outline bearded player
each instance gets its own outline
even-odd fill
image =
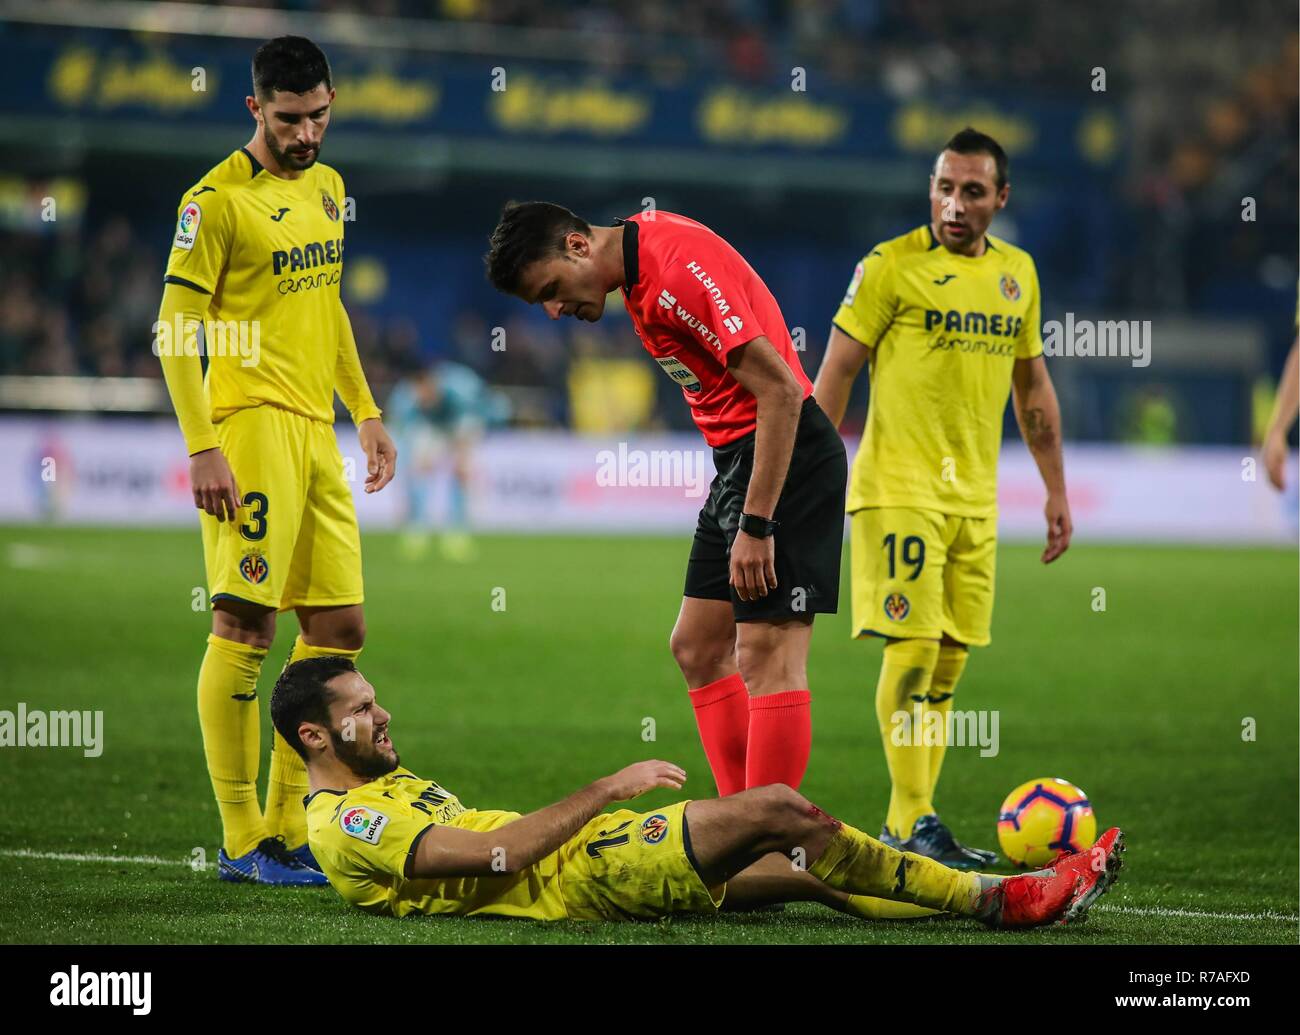
[[[1046,487],[1047,546],[1040,559],[1049,564],[1066,551],[1073,531],[1063,469],[1060,409],[1043,357],[1038,277],[1029,253],[986,233],[994,214],[1006,205],[1009,192],[1007,156],[994,139],[969,128],[953,136],[938,156],[930,180],[930,223],[874,247],[859,263],[833,324],[814,394],[833,422],[842,422],[853,382],[865,363],[869,368],[870,396],[866,428],[854,465],[850,491],[853,636],[886,638],[875,707],[893,788],[881,840],[954,866],[976,868],[993,863],[997,853],[964,847],[938,818],[933,801],[946,746],[945,737],[898,736],[901,716],[923,715],[914,730],[943,729],[971,647],[990,643],[996,543],[997,464],[1008,391],[1021,429]]]
[[[277,611],[295,609],[300,628],[290,660],[327,654],[356,658],[364,641],[360,541],[354,506],[332,426],[336,390],[351,413],[367,458],[366,492],[380,491],[394,476],[396,454],[366,381],[339,288],[343,256],[343,182],[336,171],[317,162],[334,97],[327,58],[312,42],[300,37],[279,37],[260,47],[252,62],[254,95],[245,100],[256,125],[252,138],[202,177],[180,200],[177,232],[170,252],[155,345],[186,444],[195,505],[199,510],[213,621],[198,679],[198,704],[205,754],[224,830],[218,870],[222,880],[271,884],[324,884],[306,841],[306,772],[298,753],[275,737],[264,811],[256,800],[261,736],[256,682],[275,633]],[[194,331],[205,321],[206,376],[201,367]]]
[[[817,404],[776,301],[753,269],[726,241],[698,222],[662,210],[634,215],[609,227],[594,226],[557,204],[533,202],[505,206],[485,260],[489,278],[499,290],[541,306],[553,320],[568,315],[592,322],[601,319],[609,293],[618,290],[645,349],[681,389],[696,424],[713,450],[716,475],[697,524],[685,578],[684,599],[669,643],[687,683],[703,743],[720,795],[779,782],[797,788],[806,769],[811,743],[810,697],[806,665],[814,614],[837,610],[847,463],[842,440]]]
[[[995,927],[1023,927],[1080,919],[1117,876],[1124,847],[1121,831],[1112,827],[1090,848],[1033,874],[1003,878],[956,870],[919,855],[900,852],[825,814],[787,785],[752,788],[723,799],[683,801],[647,812],[603,810],[657,788],[680,789],[687,775],[672,763],[645,760],[595,782],[558,803],[529,814],[466,808],[450,791],[403,768],[389,733],[391,716],[377,701],[374,689],[346,657],[313,658],[287,666],[276,684],[270,709],[277,730],[306,760],[311,789],[307,807],[310,843],[330,881],[347,902],[369,912],[398,917],[416,913],[598,920],[652,919],[677,912],[714,913],[721,907],[744,909],[790,901],[814,901],[863,918],[898,918],[945,913],[975,918]]]

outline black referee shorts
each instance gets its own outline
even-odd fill
[[[780,524],[774,535],[777,588],[758,600],[742,601],[730,584],[729,556],[748,489],[753,463],[754,433],[714,450],[716,474],[699,517],[687,568],[684,593],[686,597],[731,601],[736,621],[774,620],[837,611],[847,480],[847,458],[841,437],[811,396],[803,404],[787,477],[773,517]]]

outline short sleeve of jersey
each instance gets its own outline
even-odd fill
[[[692,334],[700,345],[724,367],[729,352],[767,333],[752,309],[743,277],[727,273],[722,257],[703,249],[699,255],[692,255],[690,247],[683,247],[674,254],[661,273],[660,304],[672,307],[681,319],[682,328]]]
[[[429,816],[412,810],[403,803],[394,799],[376,798],[374,802],[353,800],[341,807],[332,821],[327,837],[328,844],[335,851],[346,856],[366,872],[404,876],[408,856],[416,845],[418,837],[435,823]]]
[[[867,254],[857,265],[844,297],[833,319],[833,323],[842,331],[864,345],[875,348],[890,326],[897,310],[897,299],[894,281],[894,257],[878,247]]]
[[[231,224],[233,213],[229,204],[229,188],[204,189],[200,183],[182,198],[177,211],[177,220],[167,264],[166,275],[192,284],[209,293],[213,293],[227,264],[233,234]]]
[[[1044,347],[1041,335],[1041,314],[1040,291],[1036,268],[1031,260],[1027,270],[1025,287],[1029,294],[1028,305],[1020,331],[1015,342],[1015,358],[1020,359],[1031,359],[1044,354]]]

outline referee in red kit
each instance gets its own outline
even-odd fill
[[[591,322],[601,319],[609,291],[620,289],[641,343],[681,389],[699,429],[712,449],[717,473],[698,521],[687,567],[682,606],[671,637],[671,649],[688,685],[701,737],[720,795],[778,782],[797,788],[806,770],[811,744],[810,696],[806,666],[814,615],[837,610],[847,474],[846,452],[837,431],[816,403],[777,302],[755,271],[727,242],[699,222],[661,210],[620,219],[611,227],[593,226],[562,206],[544,202],[511,203],[504,208],[485,257],[488,276],[496,289],[542,307],[553,320],[567,315]]]

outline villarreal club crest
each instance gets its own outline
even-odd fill
[[[263,554],[259,551],[254,550],[244,554],[239,563],[239,569],[243,578],[251,584],[260,584],[265,581],[269,573],[269,565]]]

